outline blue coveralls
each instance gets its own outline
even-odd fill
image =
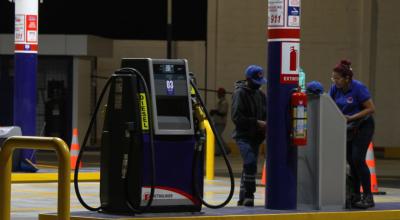
[[[371,194],[370,172],[365,160],[369,144],[371,142],[374,132],[374,121],[372,116],[368,116],[362,120],[354,136],[350,139],[348,135],[347,146],[347,162],[349,163],[351,170],[351,175],[354,179],[353,183],[353,187],[356,194],[360,194],[360,182],[363,187],[364,192],[367,194]],[[352,80],[348,90],[345,92],[334,85],[330,88],[329,94],[335,102],[344,115],[353,115],[363,110],[362,102],[363,103],[371,98],[371,96],[366,86],[359,81],[355,80]]]

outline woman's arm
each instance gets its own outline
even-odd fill
[[[362,103],[363,109],[363,110],[355,114],[350,116],[346,115],[345,117],[346,117],[348,122],[356,120],[372,114],[375,112],[375,107],[373,102],[371,98]]]

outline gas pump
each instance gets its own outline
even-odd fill
[[[233,173],[225,154],[224,156],[231,178],[231,190],[227,200],[219,205],[210,205],[203,200],[203,169],[204,151],[202,139],[204,139],[198,123],[205,119],[198,117],[200,111],[204,115],[209,116],[207,111],[195,86],[190,80],[187,61],[182,59],[171,60],[161,59],[134,59],[128,58],[122,60],[122,68],[116,71],[108,81],[100,96],[95,112],[97,112],[107,87],[110,88],[103,129],[101,146],[100,185],[100,198],[101,206],[97,208],[90,207],[83,200],[80,194],[78,184],[78,169],[75,170],[75,179],[74,184],[78,199],[85,208],[95,211],[130,214],[145,212],[199,212],[203,204],[211,208],[219,208],[225,206],[233,196],[234,188]],[[94,123],[93,116],[76,162],[79,163],[87,141],[89,132]],[[217,136],[218,146],[222,147],[221,137]],[[195,97],[191,96],[192,88],[196,92]]]

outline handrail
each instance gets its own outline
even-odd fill
[[[2,200],[0,203],[0,220],[10,220],[11,211],[10,207],[11,199],[11,175],[12,153],[17,148],[51,150],[55,150],[58,156],[58,209],[58,220],[70,220],[70,154],[68,147],[64,141],[59,138],[49,137],[14,136],[7,139],[0,151],[0,197]]]

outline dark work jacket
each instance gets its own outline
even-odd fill
[[[235,82],[235,89],[232,96],[231,114],[232,120],[235,125],[235,129],[233,132],[232,137],[235,139],[248,139],[256,141],[261,141],[265,139],[265,131],[259,131],[257,124],[257,120],[266,121],[267,114],[266,109],[267,109],[266,102],[266,95],[260,90],[250,89],[247,85],[245,80]]]

